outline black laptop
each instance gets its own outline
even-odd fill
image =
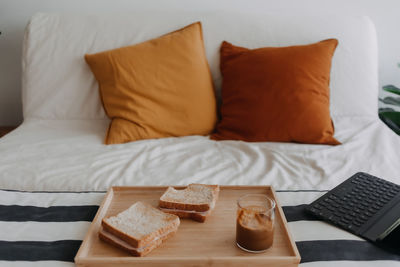
[[[306,210],[312,214],[324,220],[375,243],[380,246],[400,255],[400,186],[385,180],[360,171],[307,206]]]

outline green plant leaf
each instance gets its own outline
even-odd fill
[[[400,135],[400,112],[380,112],[379,115],[380,119],[390,128],[397,134]]]
[[[387,104],[395,105],[400,106],[400,97],[386,97],[383,99],[380,98],[379,100],[384,103]]]
[[[394,112],[396,111],[392,108],[385,107],[383,108],[379,108],[379,112],[378,110],[379,113],[390,112]]]
[[[383,90],[399,95],[400,95],[400,89],[393,85],[385,85],[387,86],[383,86]]]

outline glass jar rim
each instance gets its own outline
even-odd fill
[[[276,203],[273,199],[268,196],[264,194],[259,194],[249,193],[251,194],[246,194],[238,198],[240,199],[237,200],[237,204],[239,208],[243,209],[247,208],[240,204],[240,201],[247,197],[252,197],[252,196],[256,197],[260,197],[267,201],[271,204],[270,207],[264,212],[269,212],[275,208],[276,204]]]

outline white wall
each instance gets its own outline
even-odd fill
[[[321,12],[364,15],[370,16],[375,23],[377,30],[379,46],[379,64],[380,84],[395,84],[400,85],[400,70],[397,66],[397,62],[400,62],[400,35],[398,31],[400,24],[400,0],[264,0],[0,0],[0,47],[0,125],[16,125],[22,122],[21,83],[21,64],[22,44],[24,29],[31,15],[37,12],[90,13],[128,12],[144,1],[153,1],[155,9],[160,8],[164,5],[171,5],[183,10],[190,9],[204,9],[206,5],[212,3],[220,9],[224,9],[228,6],[235,9],[239,9],[244,6],[256,9],[264,9],[268,12],[284,12],[288,10],[298,12],[304,11],[317,13]]]

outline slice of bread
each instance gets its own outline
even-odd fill
[[[102,225],[105,231],[112,234],[130,245],[134,248],[142,248],[149,244],[161,236],[163,236],[167,233],[174,231],[176,231],[180,223],[179,217],[172,214],[167,214],[148,204],[141,202],[137,202],[131,206],[131,207],[115,216],[102,219]]]
[[[190,184],[188,187],[182,190],[177,190],[171,187],[169,187],[166,191],[161,197],[159,202],[159,206],[162,211],[179,216],[181,218],[189,218],[199,222],[204,222],[211,213],[215,206],[219,193],[219,185]]]
[[[168,187],[165,193],[160,197],[159,203],[159,207],[164,208],[182,210],[196,211],[201,212],[207,211],[211,209],[215,203],[218,197],[219,191],[219,185],[189,184],[185,189],[181,190],[177,190],[172,187]]]
[[[174,230],[164,235],[150,243],[144,247],[140,248],[136,248],[132,246],[128,243],[121,239],[108,232],[103,229],[102,228],[99,232],[99,238],[104,241],[114,246],[124,250],[128,252],[134,256],[141,257],[146,255],[152,251],[154,249],[161,245],[163,241],[169,238],[177,232],[177,229]]]

